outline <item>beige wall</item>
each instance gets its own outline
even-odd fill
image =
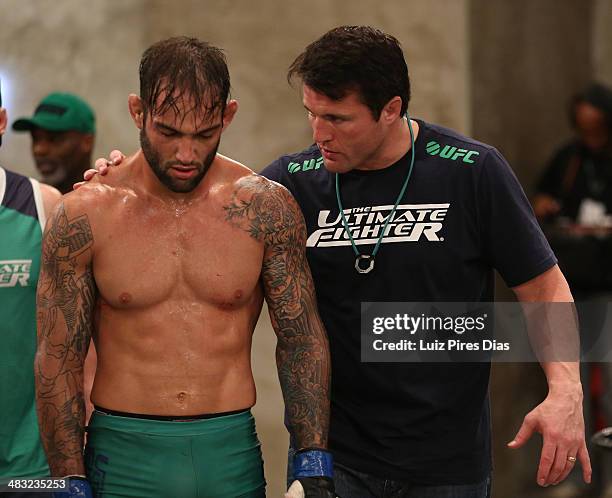
[[[591,44],[592,2],[588,0],[512,0],[472,0],[471,7],[473,106],[473,133],[478,139],[497,146],[508,160],[528,191],[553,149],[571,135],[566,113],[566,104],[569,96],[585,86],[592,78]]]
[[[477,136],[501,148],[526,183],[533,181],[550,149],[569,133],[562,105],[566,97],[594,76],[612,85],[612,0],[313,0],[309,1],[249,0],[2,0],[2,28],[0,32],[0,76],[10,120],[31,113],[39,99],[49,91],[64,90],[79,93],[92,104],[98,115],[97,156],[117,146],[128,153],[137,147],[137,134],[126,109],[127,94],[138,90],[137,67],[141,52],[152,42],[171,35],[187,34],[206,39],[226,49],[235,96],[241,104],[238,115],[222,141],[221,151],[259,170],[281,153],[298,150],[309,143],[310,135],[298,90],[289,88],[285,80],[285,69],[304,46],[328,29],[339,24],[371,24],[392,33],[402,42],[408,62],[413,88],[412,114]],[[266,315],[259,322],[253,345],[253,364],[259,396],[255,411],[264,451],[270,496],[281,495],[287,437],[282,425],[282,407],[274,361],[274,336]],[[29,150],[29,135],[8,132],[0,152],[0,164],[27,174],[35,174]],[[502,392],[506,399],[526,404],[522,393]],[[509,475],[513,463],[499,470]],[[496,497],[504,496],[504,486],[499,486]],[[529,471],[536,465],[530,460]]]

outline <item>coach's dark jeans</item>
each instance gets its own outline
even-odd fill
[[[430,486],[416,485],[403,482],[375,477],[338,464],[334,464],[334,481],[337,494],[342,498],[490,498],[490,477],[478,484],[458,485],[438,485]]]
[[[379,478],[347,467],[335,462],[334,467],[334,480],[336,493],[341,498],[490,498],[491,488],[491,481],[490,476],[481,483],[462,485],[436,485],[430,486],[416,485],[404,482]],[[293,459],[294,451],[290,448],[288,463],[288,485],[294,480],[289,477],[293,475]]]

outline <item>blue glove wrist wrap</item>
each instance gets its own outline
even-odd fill
[[[84,479],[78,478],[70,478],[66,478],[66,480],[68,489],[65,491],[59,491],[54,493],[54,498],[93,498],[92,490],[88,481]]]
[[[311,477],[324,477],[333,478],[333,457],[328,451],[312,449],[301,451],[294,456],[294,478]]]

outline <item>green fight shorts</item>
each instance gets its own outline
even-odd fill
[[[85,457],[86,473],[96,497],[181,498],[254,498],[265,497],[265,483],[262,457],[253,417],[250,410],[216,416],[186,420],[160,420],[143,416],[119,416],[95,410],[89,423]]]

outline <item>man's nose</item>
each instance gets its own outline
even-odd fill
[[[43,139],[37,138],[39,139],[33,139],[32,144],[32,150],[34,155],[37,156],[43,156],[47,154],[48,152],[48,141]]]
[[[332,135],[331,128],[330,124],[323,119],[318,117],[311,118],[311,124],[313,135],[313,139],[315,143],[324,143],[329,141],[332,139]]]
[[[180,162],[186,164],[192,163],[197,161],[197,154],[195,146],[195,142],[193,139],[185,137],[180,139],[176,153],[176,159]]]

